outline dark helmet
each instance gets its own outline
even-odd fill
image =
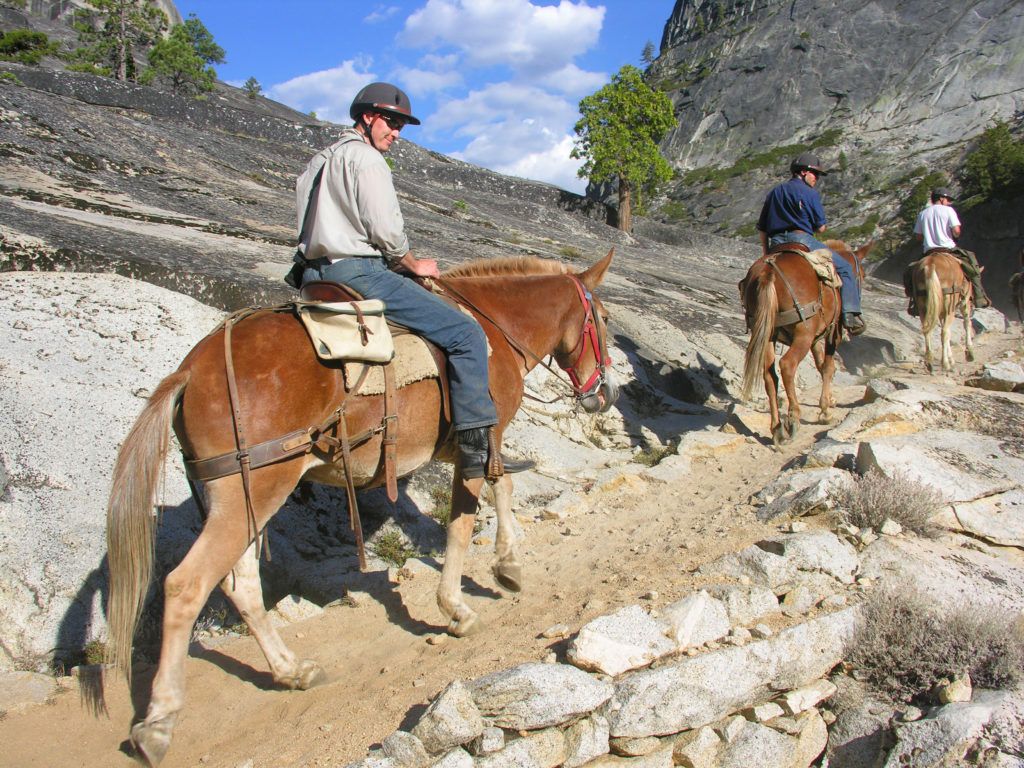
[[[414,125],[419,125],[421,121],[411,114],[410,101],[406,93],[394,85],[382,82],[374,82],[361,89],[352,102],[350,109],[350,115],[353,120],[358,120],[360,115],[369,112],[376,112],[395,116],[401,118]]]
[[[820,162],[818,156],[810,152],[804,152],[794,159],[790,167],[791,173],[795,175],[802,170],[810,170],[820,177],[830,173],[822,167]]]
[[[945,187],[938,187],[931,190],[931,198],[932,202],[937,202],[944,197],[950,200],[952,203],[955,199],[950,192],[949,188]]]

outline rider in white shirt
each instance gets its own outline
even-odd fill
[[[981,270],[974,253],[957,247],[956,239],[961,235],[962,226],[956,212],[950,204],[952,198],[948,189],[943,186],[931,190],[931,202],[919,215],[914,226],[914,236],[917,241],[922,243],[924,255],[938,248],[947,251],[959,259],[965,275],[972,283],[975,307],[982,308],[992,305],[982,286],[980,278]],[[913,272],[919,262],[909,264],[904,273],[904,281],[905,291],[910,301],[907,312],[915,317],[918,313],[912,284]]]

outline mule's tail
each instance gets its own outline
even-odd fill
[[[751,335],[745,354],[742,391],[741,396],[743,400],[750,400],[755,384],[763,379],[767,356],[772,340],[778,308],[778,299],[774,281],[770,272],[765,271],[758,277],[756,289],[756,307],[751,323]]]
[[[942,310],[943,294],[941,283],[935,265],[929,264],[925,268],[925,300],[921,309],[921,315],[922,333],[926,335],[932,331],[937,324]]]
[[[107,661],[123,671],[130,681],[132,642],[151,579],[155,554],[156,519],[152,509],[162,466],[168,450],[171,421],[177,403],[189,379],[189,374],[187,370],[175,372],[163,380],[150,398],[119,450],[114,469],[107,511],[107,536],[110,591],[107,608],[108,638]]]

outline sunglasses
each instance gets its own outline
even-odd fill
[[[385,122],[389,129],[394,130],[401,131],[404,126],[407,125],[407,121],[396,117],[379,114],[377,115]]]

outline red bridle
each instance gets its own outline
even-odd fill
[[[593,298],[592,294],[585,289],[580,280],[573,275],[569,275],[577,290],[578,295],[585,310],[585,316],[578,341],[570,355],[575,355],[575,361],[568,366],[559,366],[566,372],[577,395],[582,396],[591,393],[603,380],[606,366],[610,366],[612,362],[610,356],[602,356],[602,342],[599,325],[595,319]],[[581,383],[577,370],[589,345],[597,364],[594,371],[585,383]]]

